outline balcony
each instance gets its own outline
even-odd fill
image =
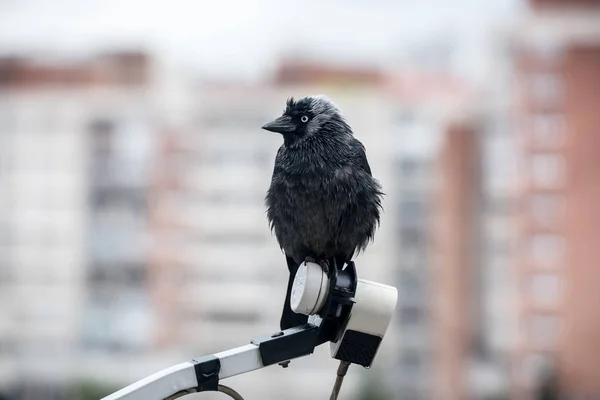
[[[93,186],[102,188],[111,187],[145,187],[150,184],[151,174],[151,170],[150,163],[143,160],[137,160],[117,157],[111,155],[107,156],[100,156],[93,159],[90,172],[90,179]]]
[[[97,218],[90,232],[89,250],[91,259],[97,262],[109,264],[120,263],[139,263],[145,261],[149,253],[151,242],[149,233],[142,224],[128,224],[128,220],[114,221],[108,221]]]
[[[198,207],[182,208],[175,212],[178,214],[177,219],[182,226],[187,226],[191,228],[205,236],[230,234],[231,236],[242,235],[268,238],[269,234],[269,230],[263,207],[250,205],[246,206],[232,206],[212,207],[208,206]]]

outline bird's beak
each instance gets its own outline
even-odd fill
[[[283,115],[279,117],[272,121],[262,126],[262,129],[269,131],[283,134],[288,133],[292,133],[296,128],[292,122],[291,117]]]

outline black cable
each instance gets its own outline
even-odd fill
[[[350,363],[345,361],[341,361],[337,371],[337,375],[331,395],[329,400],[337,400],[343,381],[349,367]]]
[[[225,394],[229,396],[235,400],[245,400],[238,392],[231,388],[227,386],[218,384],[217,392],[218,391]],[[189,394],[198,393],[195,389],[187,389],[189,390],[184,390],[176,393],[164,399],[166,400],[173,400],[184,396]]]
[[[218,391],[228,395],[235,400],[244,400],[244,398],[237,392],[233,389],[227,386],[223,385],[218,385]]]

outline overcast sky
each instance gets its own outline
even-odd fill
[[[518,11],[522,1],[516,0],[308,0],[298,1],[276,0],[174,0],[162,1],[140,0],[0,0],[0,49],[6,51],[29,49],[56,50],[77,52],[115,45],[141,44],[155,50],[172,62],[194,68],[201,72],[216,75],[254,76],[269,67],[282,51],[300,48],[309,53],[342,59],[389,60],[402,46],[432,37],[459,36],[462,40],[477,39],[478,33],[492,23],[510,20]]]

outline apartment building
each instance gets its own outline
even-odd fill
[[[150,243],[147,230],[148,208],[146,199],[156,131],[151,93],[152,65],[145,54],[133,52],[116,52],[87,59],[69,60],[63,58],[9,57],[0,60],[0,135],[2,139],[1,205],[2,237],[2,274],[0,340],[3,387],[15,387],[21,397],[35,399],[35,383],[51,385],[41,391],[50,394],[71,380],[86,374],[102,379],[114,371],[99,364],[91,368],[97,354],[135,354],[152,346],[152,314],[147,296],[147,254]],[[136,376],[135,365],[127,365],[132,376]]]
[[[514,357],[514,398],[531,399],[546,373],[556,373],[565,398],[595,397],[600,393],[599,378],[593,355],[598,353],[598,334],[600,327],[593,304],[598,304],[598,291],[593,288],[598,282],[597,262],[599,256],[595,250],[598,246],[597,213],[590,205],[598,202],[598,175],[597,171],[598,147],[597,128],[600,124],[594,104],[598,101],[600,38],[600,6],[594,1],[538,1],[529,1],[527,15],[517,33],[516,67],[521,90],[517,94],[516,118],[520,133],[519,148],[520,164],[518,250],[515,259],[519,280],[519,341]]]

